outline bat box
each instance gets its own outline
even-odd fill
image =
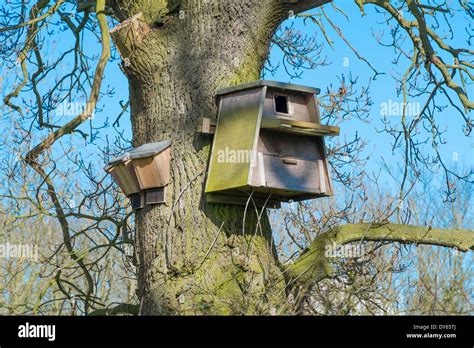
[[[106,169],[112,176],[126,196],[131,198],[132,205],[135,209],[143,207],[144,204],[151,204],[164,203],[165,199],[165,187],[169,182],[171,141],[162,141],[164,142],[149,143],[138,147],[118,157],[112,159]]]

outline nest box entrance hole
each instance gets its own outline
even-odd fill
[[[284,95],[276,95],[274,96],[275,106],[275,111],[278,113],[289,114],[288,101],[288,97]]]

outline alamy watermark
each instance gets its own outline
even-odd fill
[[[6,258],[8,259],[13,258],[26,259],[31,260],[37,262],[39,258],[38,245],[26,244],[11,244],[8,242],[4,243],[0,243],[0,258]]]
[[[67,116],[74,117],[80,115],[81,113],[85,113],[89,115],[92,120],[95,116],[95,111],[94,107],[90,103],[78,102],[61,102],[55,110],[55,115],[59,117],[63,117]]]
[[[393,101],[390,99],[386,102],[382,102],[380,105],[380,112],[381,116],[404,116],[402,115],[414,117],[419,115],[421,111],[421,107],[420,103],[416,102],[399,102]]]
[[[217,163],[249,163],[251,167],[256,164],[257,152],[253,150],[239,149],[232,149],[226,146],[225,148],[217,151]]]
[[[360,258],[365,256],[365,249],[363,245],[359,243],[355,243],[340,245],[335,242],[330,243],[325,246],[325,256],[328,258],[335,258],[339,257],[344,258]]]

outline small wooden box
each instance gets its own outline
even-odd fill
[[[339,128],[321,125],[318,104],[314,94],[319,94],[319,89],[270,81],[257,81],[252,83],[224,89],[218,92],[219,110],[206,185],[207,201],[219,203],[246,204],[250,194],[258,206],[278,207],[280,202],[295,201],[333,195],[323,136],[339,135]]]
[[[148,143],[136,148],[119,157],[112,159],[106,169],[112,176],[126,196],[132,200],[134,209],[141,208],[145,204],[151,204],[164,203],[165,199],[164,188],[169,182],[171,145],[171,141],[162,141],[164,142]]]

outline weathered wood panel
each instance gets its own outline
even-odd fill
[[[309,122],[312,122],[320,124],[321,120],[320,121],[320,116],[319,103],[315,95],[309,94],[307,96],[306,94],[307,101],[306,99],[309,115],[310,113],[311,121]]]
[[[145,191],[145,203],[148,204],[157,204],[166,203],[166,187],[159,187],[157,188],[149,189]]]
[[[112,176],[114,180],[119,186],[122,191],[127,197],[140,191],[140,185],[133,166],[131,161],[126,161],[117,164],[113,166],[108,166],[107,170]]]
[[[259,139],[257,150],[266,154],[300,158],[306,160],[313,160],[322,159],[324,155],[318,147],[318,140],[314,137],[303,136],[286,133],[280,133],[269,130],[261,129]]]
[[[276,118],[263,118],[261,126],[264,129],[270,129],[275,131],[305,135],[314,136],[334,136],[339,135],[340,128],[333,126],[322,125],[317,123],[294,120],[281,119],[280,117]]]
[[[321,149],[321,150],[324,155],[324,159],[323,164],[324,168],[326,185],[327,189],[326,195],[333,195],[333,187],[331,177],[331,173],[326,155],[327,151],[324,137],[318,137],[317,139],[316,137],[318,144],[318,148]]]
[[[290,190],[316,193],[320,193],[320,183],[318,166],[318,162],[286,157],[279,157],[267,155],[264,155],[264,163],[266,183],[268,188],[276,188]]]
[[[251,180],[250,163],[255,151],[263,106],[264,93],[266,92],[266,87],[245,90],[222,96],[220,100],[220,105],[216,131],[214,138],[206,187],[206,192],[213,192],[247,185]]]
[[[252,196],[253,201],[249,201],[250,192],[246,192],[234,190],[235,191],[224,192],[222,193],[218,192],[214,193],[210,193],[206,195],[206,201],[209,203],[230,204],[237,205],[247,205],[249,202],[248,209],[251,210],[255,209],[253,203],[258,207],[262,207],[271,208],[277,209],[281,207],[280,198],[273,196],[278,199],[269,199],[269,193],[263,194],[254,193]]]
[[[132,208],[132,209],[136,210],[137,209],[141,209],[144,207],[145,203],[145,192],[143,191],[136,193],[133,194],[129,197],[131,202]]]
[[[149,189],[164,186],[169,183],[170,160],[170,148],[167,149],[155,156],[134,159],[132,160],[138,180],[142,189]]]
[[[309,110],[308,104],[309,100],[307,94],[285,90],[281,90],[269,87],[265,97],[263,116],[263,118],[274,118],[279,117],[287,119],[304,121],[307,122],[315,122],[316,120],[315,116],[310,113],[314,110]],[[275,95],[286,96],[288,100],[288,114],[277,112],[275,106]]]

